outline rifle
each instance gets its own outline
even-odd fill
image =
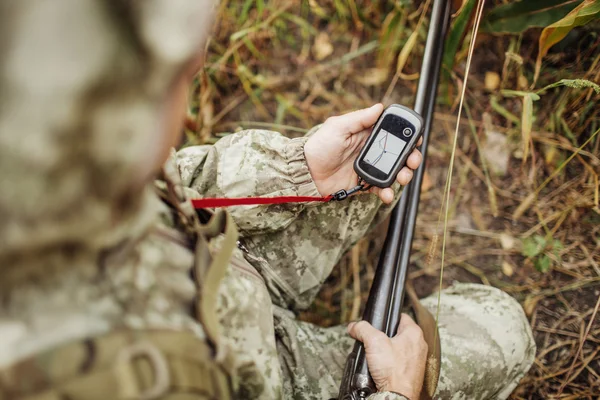
[[[415,173],[411,183],[405,188],[398,203],[392,211],[387,234],[362,319],[384,332],[390,337],[394,336],[398,329],[405,291],[406,278],[419,203],[428,145],[444,48],[444,41],[450,18],[451,1],[447,0],[434,0],[427,39],[414,108],[423,118],[425,122],[421,150],[424,160]],[[369,373],[363,344],[357,341],[347,360],[338,397],[339,400],[354,400],[365,399],[377,389]]]

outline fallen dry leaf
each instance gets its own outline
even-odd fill
[[[499,74],[495,72],[487,71],[489,72],[486,72],[484,81],[484,85],[487,90],[493,91],[497,89],[500,85],[500,81],[501,81]]]
[[[516,239],[512,236],[506,233],[502,233],[501,235],[500,233],[500,241],[501,245],[504,250],[509,250],[514,248],[515,247]]]
[[[546,165],[552,168],[554,168],[560,155],[560,154],[556,147],[554,146],[548,145],[544,145],[542,148],[544,154],[544,158]]]
[[[316,37],[313,46],[312,50],[315,57],[318,61],[322,60],[333,53],[334,48],[330,41],[329,35],[324,32],[320,32]]]
[[[514,273],[514,269],[512,265],[507,261],[504,261],[502,264],[502,271],[506,276],[511,277]]]
[[[529,83],[527,79],[524,75],[520,75],[518,78],[518,88],[521,90],[526,89],[529,85]]]
[[[386,81],[388,77],[389,72],[389,68],[368,68],[365,73],[361,75],[356,77],[356,80],[360,83],[366,86],[376,86],[380,85]]]
[[[491,129],[485,129],[486,139],[482,147],[482,152],[490,169],[494,174],[502,176],[506,175],[511,153],[506,135]]]
[[[535,296],[529,295],[525,300],[523,306],[525,312],[527,316],[531,316],[533,313],[538,303],[541,298],[537,296]]]

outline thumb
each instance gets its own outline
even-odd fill
[[[344,133],[353,134],[358,133],[374,125],[377,120],[383,111],[383,105],[379,103],[371,107],[351,112],[343,115],[330,118],[327,122],[333,124],[338,130],[342,130]]]
[[[386,335],[380,331],[373,327],[369,322],[365,321],[358,321],[360,322],[350,324],[348,327],[348,330],[351,337],[365,344],[366,346],[366,342],[379,337],[381,335]]]

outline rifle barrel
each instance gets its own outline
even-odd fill
[[[431,18],[415,102],[415,110],[424,118],[425,124],[421,149],[423,156],[423,163],[416,171],[410,184],[405,188],[399,201],[391,214],[388,230],[362,319],[369,322],[376,328],[385,332],[389,337],[394,336],[398,328],[404,296],[406,279],[420,196],[420,189],[422,183],[439,79],[444,47],[444,41],[450,17],[451,2],[447,0],[434,0]],[[347,360],[338,399],[351,400],[365,399],[377,390],[368,370],[363,344],[357,341]]]
[[[421,189],[425,168],[425,164],[435,108],[439,78],[442,63],[445,37],[449,21],[451,1],[435,1],[433,8],[431,20],[415,103],[415,110],[424,118],[425,124],[422,145],[420,149],[423,155],[423,161],[420,167],[416,170],[412,180],[401,196],[407,199],[404,211],[405,221],[402,231],[399,259],[397,260],[395,286],[392,292],[393,299],[389,308],[386,332],[390,338],[396,334],[400,320],[407,271],[410,261],[410,256],[419,206]]]

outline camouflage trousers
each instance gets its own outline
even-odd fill
[[[236,298],[246,297],[246,309],[239,313],[224,313],[222,320],[230,340],[263,367],[265,376],[284,384],[274,392],[263,392],[261,398],[311,399],[329,399],[337,395],[346,358],[355,342],[346,332],[346,326],[324,328],[297,319],[293,310],[308,301],[301,294],[296,298],[281,293],[300,293],[301,282],[294,287],[285,287],[287,282],[301,281],[308,271],[299,272],[293,268],[273,268],[275,256],[281,266],[297,264],[292,252],[285,256],[286,241],[296,237],[296,245],[302,246],[302,240],[294,233],[244,238],[246,243],[252,243],[252,250],[244,255],[252,266],[233,268],[224,286],[235,289]],[[457,284],[441,292],[439,325],[442,347],[441,374],[435,399],[506,399],[531,367],[535,354],[535,346],[529,324],[520,305],[511,297],[497,288],[475,284]],[[314,263],[310,275],[325,278],[323,271],[330,271],[334,266]],[[346,248],[343,236],[326,242],[327,247],[341,252]],[[437,310],[437,293],[421,301],[435,316]],[[317,291],[319,285],[309,285],[311,294]],[[327,241],[321,235],[319,241]]]

